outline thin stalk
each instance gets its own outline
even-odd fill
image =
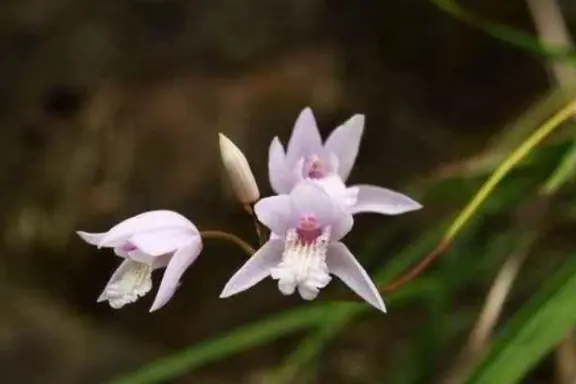
[[[224,231],[216,230],[207,230],[205,231],[201,231],[200,234],[203,239],[219,239],[227,241],[233,243],[238,246],[250,257],[257,251],[250,245],[250,244],[239,237],[233,234]]]

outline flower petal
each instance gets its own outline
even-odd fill
[[[141,263],[132,261],[119,268],[119,274],[115,275],[111,281],[106,285],[98,301],[108,301],[111,307],[118,310],[128,304],[136,302],[139,298],[147,294],[152,288],[152,277],[151,279],[152,268],[148,265]]]
[[[388,189],[370,185],[358,185],[351,188],[358,188],[358,192],[356,204],[350,210],[352,214],[366,212],[370,212],[391,215],[396,215],[415,210],[421,209],[422,205],[405,195]]]
[[[317,180],[312,180],[311,182],[320,187],[331,197],[333,201],[337,203],[338,207],[334,209],[333,216],[331,220],[332,231],[331,238],[332,241],[337,241],[343,238],[352,229],[354,221],[352,215],[349,211],[350,207],[355,204],[357,191],[353,188],[347,188],[339,176],[333,175]]]
[[[341,178],[346,181],[354,165],[359,149],[361,139],[363,134],[365,118],[363,114],[356,114],[333,131],[327,139],[324,146],[327,151],[336,155],[338,159],[338,172]]]
[[[106,234],[106,232],[102,233],[92,233],[81,231],[76,231],[77,234],[87,243],[93,245],[98,245],[104,237]]]
[[[324,190],[321,186],[317,185],[314,181],[304,180],[295,187],[290,194],[291,208],[291,214],[294,225],[304,215],[314,215],[320,226],[332,225],[333,223],[335,212],[339,210],[339,206]]]
[[[197,232],[196,227],[185,217],[175,212],[166,210],[157,210],[143,213],[130,218],[121,222],[109,230],[106,235],[100,240],[99,247],[113,246],[126,240],[131,236],[138,233],[156,230],[164,228],[187,228],[193,231]]]
[[[270,182],[272,188],[277,194],[288,193],[290,190],[294,182],[292,175],[289,169],[287,169],[286,162],[286,157],[284,149],[278,137],[275,137],[272,142],[269,149],[268,169]]]
[[[332,222],[332,226],[331,241],[339,241],[349,233],[352,229],[354,222],[353,215],[341,209],[336,213]]]
[[[286,157],[289,164],[293,164],[301,158],[314,154],[320,154],[323,148],[321,135],[318,129],[316,121],[311,108],[307,107],[302,110],[297,119],[294,126],[291,137],[288,144]]]
[[[335,175],[331,175],[322,179],[312,180],[312,181],[323,188],[323,190],[335,200],[347,211],[356,204],[357,199],[358,189],[354,187],[347,188],[342,180],[339,176]]]
[[[254,211],[259,221],[271,230],[271,232],[283,237],[292,223],[290,213],[290,199],[288,195],[280,195],[278,196],[273,196],[262,199],[254,205]]]
[[[351,289],[368,303],[383,312],[387,312],[382,299],[376,287],[362,266],[358,262],[354,256],[343,243],[337,242],[329,245],[327,259],[327,263],[329,271],[340,279]]]
[[[292,167],[289,174],[292,178],[292,181],[290,185],[290,190],[287,192],[289,193],[294,187],[296,185],[301,181],[305,179],[304,174],[305,158],[300,158]]]
[[[187,269],[198,257],[202,249],[202,242],[200,236],[194,238],[185,246],[177,250],[167,266],[154,301],[150,309],[150,312],[158,310],[166,304],[171,298],[179,285],[180,280],[183,274]]]
[[[97,302],[101,302],[107,300],[107,298],[105,295],[106,288],[111,284],[117,281],[131,268],[134,263],[133,261],[126,259],[121,263],[112,275],[106,285],[100,296],[98,297]]]
[[[129,238],[129,242],[141,251],[146,254],[154,257],[169,253],[181,248],[190,243],[191,239],[197,237],[197,232],[190,231],[188,228],[167,228],[165,229],[161,229],[139,233],[135,234]]]
[[[279,264],[281,260],[284,244],[284,240],[269,240],[232,276],[225,286],[219,298],[226,298],[246,290],[250,288],[269,276],[271,269]]]

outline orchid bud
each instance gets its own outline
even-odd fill
[[[220,133],[219,138],[220,151],[224,166],[229,177],[234,192],[242,204],[251,204],[256,202],[260,197],[259,190],[254,176],[246,158],[239,148],[229,139],[224,135]]]

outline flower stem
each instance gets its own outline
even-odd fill
[[[267,241],[268,234],[266,228],[261,224],[256,216],[252,205],[247,204],[245,205],[244,206],[245,210],[251,215],[259,241],[259,244],[262,245]]]
[[[465,225],[474,215],[504,177],[539,144],[559,126],[576,113],[576,99],[573,99],[559,111],[546,121],[514,150],[495,170],[472,199],[455,219],[437,246],[414,266],[387,284],[378,287],[379,293],[390,293],[404,286],[418,277],[425,271],[443,254],[449,249],[455,237]],[[556,183],[562,183],[555,180],[547,182],[543,192],[552,194],[557,188]],[[562,174],[562,180],[566,177]],[[345,295],[342,299],[349,296]]]
[[[450,242],[442,241],[438,246],[409,270],[387,284],[383,286],[378,287],[380,293],[389,293],[394,291],[405,285],[409,282],[413,280],[426,270],[437,258],[449,248]]]
[[[233,243],[238,246],[250,257],[257,252],[250,244],[239,237],[233,234],[226,232],[218,230],[207,230],[200,232],[201,237],[205,239],[220,239],[228,241]]]

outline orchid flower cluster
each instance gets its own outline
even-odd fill
[[[270,184],[276,195],[260,199],[260,192],[247,160],[241,151],[224,135],[220,134],[220,147],[223,163],[236,196],[269,232],[262,245],[226,283],[219,297],[226,298],[247,290],[268,277],[277,281],[279,291],[284,295],[291,295],[297,292],[303,300],[314,300],[335,275],[361,298],[382,312],[387,312],[381,295],[368,274],[342,240],[352,229],[355,214],[369,212],[390,215],[396,215],[419,209],[421,205],[403,194],[372,185],[345,185],[357,157],[364,128],[364,115],[356,114],[334,130],[324,143],[311,108],[305,108],[296,120],[286,151],[277,136],[270,145],[268,164]],[[123,221],[106,232],[98,233],[76,232],[85,241],[100,248],[110,248],[123,260],[111,277],[97,301],[107,301],[111,307],[117,309],[134,302],[152,290],[152,271],[166,268],[150,311],[158,310],[169,301],[177,289],[184,273],[200,254],[203,246],[203,234],[190,220],[178,213],[166,210],[156,210],[143,213]]]

